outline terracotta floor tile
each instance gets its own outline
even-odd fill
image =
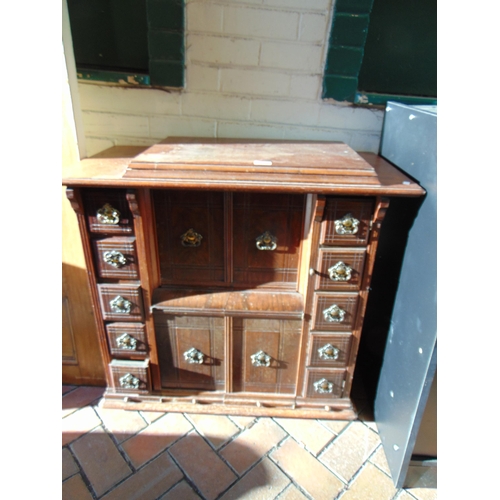
[[[316,456],[335,436],[335,434],[321,425],[320,423],[314,420],[306,419],[277,418],[273,419],[279,424],[297,441],[302,444],[311,452]]]
[[[292,484],[281,493],[279,497],[277,497],[277,500],[310,500],[294,485]]]
[[[137,411],[125,411],[117,409],[112,409],[96,408],[96,411],[101,419],[106,429],[113,434],[118,443],[120,443],[133,436],[148,425]]]
[[[380,443],[380,440],[377,434],[360,422],[352,422],[346,430],[336,438],[333,442],[319,457],[320,461],[333,471],[347,483],[349,482],[354,475],[373,452]]]
[[[246,474],[220,498],[223,500],[274,500],[281,491],[290,483],[290,479],[270,460],[266,457]]]
[[[406,488],[406,491],[419,500],[437,500],[437,489],[433,488]]]
[[[335,420],[319,420],[320,423],[324,426],[325,426],[337,435],[338,435],[348,426],[350,422],[349,421]]]
[[[225,416],[217,415],[193,414],[188,416],[188,418],[196,428],[199,434],[203,436],[217,449],[229,440],[233,436],[241,431],[234,423]]]
[[[101,387],[78,387],[77,389],[63,396],[62,401],[63,418],[80,408],[97,401],[102,395],[105,389]]]
[[[384,450],[382,446],[379,446],[379,447],[375,453],[370,457],[369,461],[375,465],[384,472],[388,475],[390,476],[391,474],[389,467]]]
[[[103,494],[119,482],[129,476],[132,472],[124,459],[109,436],[100,429],[82,437],[71,445],[71,449],[92,486],[97,496],[99,496]]]
[[[179,483],[167,493],[158,500],[200,500],[200,497],[193,490],[185,480]]]
[[[335,498],[344,486],[341,481],[313,456],[297,444],[292,438],[288,438],[279,448],[270,454],[270,458],[274,460],[285,473],[290,477],[305,491],[315,500],[331,500]]]
[[[144,467],[139,471],[123,482],[102,498],[104,500],[154,500],[183,478],[183,474],[171,459],[167,452],[165,452]]]
[[[367,463],[349,486],[349,489],[339,498],[342,500],[391,500],[397,492],[390,478],[371,463]]]
[[[93,500],[93,496],[88,490],[84,482],[79,474],[69,479],[62,484],[62,500]]]
[[[193,431],[171,447],[169,452],[202,494],[208,500],[213,500],[235,480],[236,476],[203,439],[203,438]]]
[[[62,445],[65,446],[94,428],[101,425],[101,421],[92,407],[85,407],[73,413],[62,420]]]
[[[149,424],[155,421],[166,414],[166,412],[156,412],[150,411],[152,412],[144,411],[140,411],[141,414]]]
[[[62,480],[64,480],[80,471],[70,452],[68,448],[62,448]]]
[[[288,435],[271,418],[260,418],[251,428],[244,431],[225,447],[220,453],[240,475],[243,473],[264,455]]]
[[[255,417],[237,416],[230,416],[230,419],[234,422],[242,429],[250,427],[255,421],[256,419]]]
[[[154,422],[138,434],[123,443],[122,448],[128,456],[135,467],[138,468],[167,448],[170,444],[174,442],[191,430],[192,426],[186,418],[180,413],[169,413]]]
[[[63,395],[73,390],[77,386],[67,385],[63,385],[62,388],[62,395]]]

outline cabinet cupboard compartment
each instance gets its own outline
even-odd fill
[[[83,198],[89,231],[92,233],[100,233],[112,235],[122,234],[121,235],[133,234],[133,219],[126,196],[126,190],[120,189],[89,189],[83,191]]]
[[[222,192],[186,191],[154,190],[153,195],[158,251],[161,279],[161,284],[223,284],[225,279],[224,209],[224,196]]]
[[[352,293],[322,293],[318,292],[314,294],[312,329],[316,331],[352,331],[355,325],[357,308],[359,299],[358,294]]]
[[[367,244],[370,227],[370,223],[373,212],[374,204],[372,199],[356,199],[327,196],[323,220],[321,224],[320,244],[326,245],[345,246],[363,246]]]
[[[112,360],[109,365],[109,366],[114,392],[134,393],[143,394],[150,392],[149,364],[149,360],[140,361],[122,360]]]
[[[222,391],[225,387],[225,368],[224,364],[225,356],[225,340],[224,318],[204,316],[187,316],[166,314],[155,310],[154,318],[158,356],[161,375],[161,384],[163,388],[188,389],[194,389],[212,391]]]
[[[232,318],[233,374],[233,392],[255,392],[281,394],[294,394],[296,389],[296,383],[302,324],[301,320],[292,319],[288,320],[244,318]]]
[[[338,368],[346,367],[349,359],[349,354],[353,335],[349,334],[311,334],[309,342],[308,357],[307,365],[311,367]]]
[[[302,230],[302,222],[305,199],[303,195],[264,193],[233,193],[233,258],[234,268],[233,273],[235,285],[248,287],[261,286],[295,289],[298,278],[299,259]]]
[[[124,321],[139,322],[143,321],[142,293],[139,285],[105,284],[97,284],[103,317],[107,321]]]
[[[317,265],[314,269],[316,278],[315,281],[315,289],[325,291],[354,291],[359,290],[362,278],[366,256],[366,249],[320,249],[319,252]]]
[[[129,280],[139,280],[139,275],[136,250],[134,237],[109,237],[111,238],[93,239],[94,250],[97,272],[99,278],[105,278]]]
[[[110,352],[113,356],[141,358],[145,358],[148,352],[148,348],[147,344],[144,324],[140,323],[123,323],[117,322],[107,324],[105,328],[107,334]]]

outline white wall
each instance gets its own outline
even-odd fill
[[[332,13],[333,0],[186,0],[186,85],[183,91],[124,88],[80,82],[79,88],[88,155],[92,155],[112,145],[150,145],[168,136],[190,136],[344,141],[358,151],[378,152],[384,111],[357,107],[321,100],[322,80]]]

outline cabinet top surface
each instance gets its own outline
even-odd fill
[[[227,139],[170,138],[150,147],[119,146],[111,148],[65,169],[63,173],[63,184],[68,186],[125,187],[261,191],[360,195],[372,194],[402,196],[421,196],[425,192],[418,184],[380,157],[369,153],[357,153],[345,144],[332,142],[278,141]]]

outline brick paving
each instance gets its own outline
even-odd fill
[[[62,500],[244,500],[437,500],[437,489],[410,488],[398,490],[394,488],[376,426],[367,413],[354,422],[338,421],[188,414],[102,409],[99,404],[103,389],[88,387],[62,386]]]

